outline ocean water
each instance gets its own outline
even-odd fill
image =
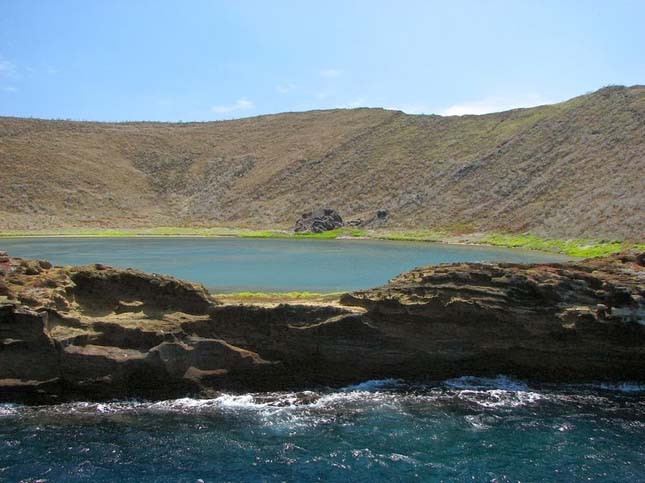
[[[203,284],[214,293],[238,291],[303,291],[322,292],[349,291],[382,285],[401,272],[423,265],[463,261],[480,261],[538,262],[559,261],[567,259],[558,255],[520,250],[486,247],[459,246],[431,243],[398,242],[359,240],[316,240],[204,238],[0,238],[0,250],[8,251],[10,255],[51,260],[54,264],[75,265],[102,263],[123,268],[131,267],[150,272],[166,274]]]
[[[106,403],[74,403],[36,407],[0,404],[0,481],[182,482],[249,481],[330,481],[334,482],[431,481],[505,482],[556,481],[645,482],[645,387],[630,384],[534,387],[502,376],[491,379],[464,377],[433,385],[413,385],[394,380],[372,381],[338,390],[320,390],[298,393],[224,394],[212,399],[181,399],[157,402],[125,401]]]

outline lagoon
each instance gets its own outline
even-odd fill
[[[550,253],[491,247],[453,245],[423,242],[401,242],[366,240],[316,240],[170,237],[156,238],[22,237],[18,238],[0,238],[0,248],[15,257],[46,259],[57,265],[79,265],[99,263],[122,268],[130,267],[149,272],[164,274],[203,284],[213,293],[221,293],[245,291],[270,292],[304,291],[325,293],[363,289],[381,285],[400,273],[422,265],[468,261],[475,262],[503,261],[510,262],[547,262],[568,260],[563,256]]]

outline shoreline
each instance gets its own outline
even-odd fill
[[[172,277],[103,265],[55,266],[44,260],[12,258],[9,271],[0,272],[0,321],[5,329],[0,340],[6,348],[0,352],[0,401],[42,403],[65,400],[105,400],[135,398],[160,400],[229,391],[259,392],[303,389],[320,386],[339,387],[376,379],[441,380],[466,376],[491,377],[501,373],[521,380],[568,384],[608,381],[643,382],[642,340],[645,335],[642,297],[643,254],[624,254],[616,256],[562,264],[496,264],[458,263],[420,267],[401,274],[382,286],[338,295],[294,292],[288,301],[282,293],[241,292],[229,297],[209,293],[204,286]]]
[[[547,238],[529,234],[513,234],[482,232],[459,234],[438,230],[369,230],[350,228],[342,228],[321,233],[308,233],[298,234],[281,229],[256,230],[240,228],[216,227],[209,228],[171,227],[155,227],[151,228],[116,229],[64,229],[48,231],[40,230],[28,230],[0,231],[0,239],[5,238],[240,238],[263,239],[320,240],[370,240],[438,243],[460,246],[474,246],[508,248],[553,253],[578,258],[594,258],[630,250],[645,251],[645,243],[600,240]]]

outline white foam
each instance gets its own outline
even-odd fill
[[[610,383],[603,383],[599,385],[600,389],[612,391],[623,392],[628,393],[641,392],[645,392],[645,385],[627,382],[623,382],[614,384]]]
[[[533,404],[549,397],[544,394],[531,390],[525,382],[503,375],[499,375],[493,378],[466,376],[447,380],[443,382],[444,386],[454,391],[454,397],[467,402],[486,408],[518,407]]]
[[[525,382],[508,377],[504,375],[499,375],[494,378],[479,377],[471,376],[464,376],[444,381],[444,385],[454,389],[485,389],[498,389],[508,391],[528,391],[529,389]]]
[[[216,398],[212,401],[218,406],[224,408],[260,409],[266,407],[270,404],[266,403],[261,403],[257,401],[252,394],[235,395],[229,394],[224,394]]]
[[[514,391],[496,389],[492,390],[468,390],[457,391],[457,396],[459,399],[474,403],[482,407],[487,408],[517,407],[536,403],[545,397],[541,394],[536,392],[526,391]]]
[[[222,393],[212,398],[183,398],[153,402],[137,400],[129,400],[98,403],[94,402],[82,402],[66,403],[50,406],[27,406],[12,404],[0,404],[0,417],[25,416],[43,414],[75,415],[86,417],[146,412],[171,413],[234,413],[260,419],[268,425],[311,424],[315,420],[325,421],[335,418],[339,412],[345,415],[367,411],[386,409],[397,411],[406,411],[417,403],[438,407],[456,400],[488,409],[517,407],[535,404],[541,401],[552,401],[566,404],[577,403],[611,404],[611,396],[598,391],[608,391],[633,394],[645,391],[645,385],[627,382],[569,385],[561,385],[539,391],[529,387],[526,383],[503,375],[492,378],[466,376],[447,380],[438,386],[410,385],[399,379],[370,380],[336,390],[318,392],[312,391],[234,394]]]
[[[14,415],[18,413],[18,406],[14,404],[6,403],[8,404],[2,403],[4,404],[0,404],[0,416],[9,416]]]
[[[344,387],[341,391],[347,392],[360,391],[364,391],[368,392],[377,391],[385,389],[394,389],[401,386],[404,382],[403,380],[390,378],[388,379],[378,379],[365,381],[361,383]]]

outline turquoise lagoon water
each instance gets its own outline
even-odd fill
[[[98,262],[123,268],[130,267],[150,272],[166,274],[203,284],[214,292],[247,291],[298,291],[329,292],[354,290],[382,285],[397,274],[421,265],[463,261],[489,261],[542,262],[566,259],[554,254],[488,247],[459,246],[431,243],[397,242],[358,240],[312,240],[205,238],[0,238],[0,250],[8,251],[12,256],[46,259],[61,265],[80,265]]]
[[[0,404],[0,482],[75,481],[102,482],[269,482],[278,481],[383,482],[396,481],[525,482],[645,482],[645,387],[619,383],[582,386],[531,386],[502,376],[492,379],[465,377],[424,386],[394,380],[372,381],[342,389],[313,388],[309,391],[241,394],[223,393],[212,399],[180,399],[154,402],[144,401],[81,402],[42,406]],[[279,291],[284,290],[337,291],[379,286],[397,273],[419,265],[466,260],[545,261],[560,259],[553,255],[509,250],[429,244],[351,241],[200,239],[0,239],[0,248],[13,255],[48,259],[58,264],[82,264],[98,262],[168,274],[203,283],[214,291],[239,290]]]

